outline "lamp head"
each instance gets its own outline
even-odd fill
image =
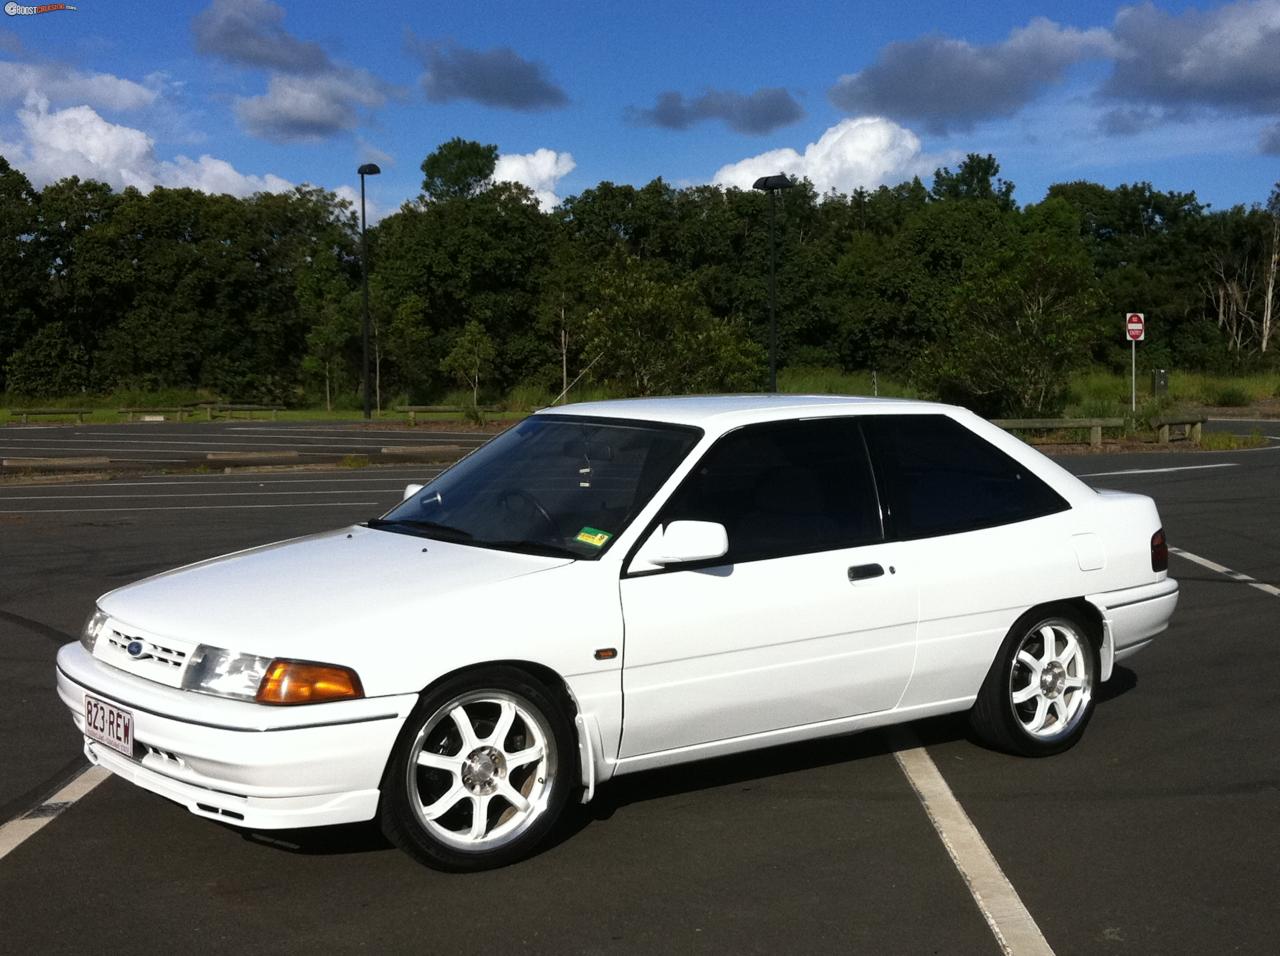
[[[771,191],[791,188],[796,184],[787,176],[781,173],[776,175],[761,177],[755,181],[752,188],[756,190],[767,191]]]

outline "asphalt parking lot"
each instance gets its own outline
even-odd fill
[[[1275,891],[1280,882],[1280,668],[1275,651],[1280,587],[1280,448],[1247,452],[1068,456],[1061,462],[1093,485],[1152,494],[1161,509],[1183,595],[1170,632],[1117,670],[1082,744],[1060,757],[1031,761],[989,752],[968,739],[963,719],[951,718],[623,778],[608,785],[539,857],[505,870],[459,878],[419,868],[364,825],[312,832],[247,834],[190,815],[158,798],[111,778],[65,808],[45,803],[83,764],[79,739],[53,689],[53,656],[61,642],[72,640],[97,594],[164,568],[246,546],[364,519],[393,504],[405,483],[430,474],[425,467],[320,474],[212,475],[0,485],[0,672],[11,678],[0,700],[0,825],[42,807],[50,822],[0,860],[0,952],[169,951],[176,943],[202,951],[424,951],[517,948],[533,951],[827,951],[891,953],[996,953],[1000,947],[894,755],[921,741],[1053,950],[1063,953],[1274,952],[1280,920]]]

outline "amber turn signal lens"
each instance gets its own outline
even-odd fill
[[[256,694],[258,703],[285,705],[312,703],[364,697],[359,677],[351,670],[340,666],[276,659],[269,665]]]

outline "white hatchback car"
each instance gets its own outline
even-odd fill
[[[960,408],[908,401],[770,395],[618,401],[555,408],[529,417],[369,522],[200,562],[119,589],[101,597],[78,642],[60,649],[58,691],[84,733],[87,759],[202,816],[252,828],[289,828],[378,819],[391,840],[430,866],[463,871],[501,865],[528,854],[551,828],[573,791],[588,801],[599,784],[622,773],[952,712],[969,711],[975,733],[995,747],[1031,756],[1060,752],[1080,738],[1111,667],[1165,630],[1178,598],[1157,509],[1146,496],[1095,491],[1018,440]]]

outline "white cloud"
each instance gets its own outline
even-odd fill
[[[237,98],[235,105],[236,114],[244,128],[252,135],[275,142],[315,141],[355,128],[362,122],[363,112],[381,106],[387,100],[387,89],[371,74],[362,70],[347,70],[308,76],[273,74],[269,80],[267,91],[259,96]]]
[[[557,205],[560,201],[555,192],[558,181],[573,170],[577,164],[570,153],[541,148],[530,154],[501,154],[496,162],[493,178],[495,182],[512,182],[524,185],[533,191],[541,207],[547,210]]]
[[[37,64],[0,61],[0,101],[21,101],[33,93],[56,103],[83,105],[112,110],[134,110],[153,105],[159,94],[159,77],[148,78],[152,85],[145,85],[105,73],[84,73],[59,64]]]
[[[833,190],[847,193],[858,187],[869,188],[899,183],[916,175],[928,175],[939,163],[939,158],[923,154],[919,137],[909,130],[881,117],[862,117],[843,120],[825,131],[817,142],[808,144],[802,154],[791,148],[776,149],[721,167],[713,177],[713,184],[749,189],[758,177],[780,173],[811,180],[820,194]]]
[[[340,199],[344,199],[351,204],[351,209],[358,218],[360,211],[360,192],[354,187],[345,184],[337,187],[333,191]],[[377,224],[387,213],[381,205],[366,195],[366,219],[369,225]]]
[[[10,144],[0,143],[0,150],[39,187],[71,175],[102,181],[117,189],[132,186],[146,192],[156,186],[188,187],[207,192],[245,196],[260,191],[281,192],[293,188],[291,183],[275,175],[258,176],[241,173],[228,162],[205,154],[194,160],[182,155],[169,162],[156,158],[154,140],[141,130],[109,122],[87,105],[50,111],[48,99],[30,94],[17,115],[22,131],[22,141]]]

